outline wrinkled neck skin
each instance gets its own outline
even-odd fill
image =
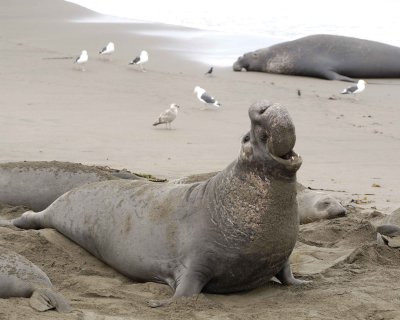
[[[210,218],[212,222],[221,233],[221,245],[231,250],[232,246],[244,253],[261,255],[266,246],[266,242],[272,242],[281,237],[276,232],[284,232],[293,236],[293,245],[297,238],[298,224],[296,193],[296,173],[287,174],[284,169],[270,163],[260,163],[251,159],[243,159],[241,156],[223,171],[208,181],[205,192],[209,194],[205,198],[209,200],[204,205],[209,206]],[[276,225],[282,226],[281,230],[276,230]]]

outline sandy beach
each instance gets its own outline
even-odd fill
[[[318,222],[302,226],[297,250],[302,250],[306,244],[322,251],[319,262],[327,260],[328,264],[313,272],[298,265],[297,274],[313,281],[303,288],[287,288],[275,284],[249,292],[231,295],[205,295],[180,301],[168,307],[155,310],[146,306],[145,299],[170,296],[171,292],[168,286],[150,283],[140,284],[123,277],[53,230],[19,231],[15,228],[0,228],[0,244],[22,254],[42,268],[61,292],[69,299],[76,311],[63,316],[53,311],[42,313],[32,310],[27,299],[0,300],[0,319],[150,319],[400,319],[400,252],[376,245],[373,224],[400,207],[399,181],[400,177],[400,116],[398,111],[400,98],[400,79],[369,79],[367,88],[357,99],[339,94],[349,83],[310,78],[247,72],[233,72],[231,68],[216,67],[212,78],[203,76],[210,66],[190,59],[190,52],[212,50],[212,45],[203,38],[172,38],[161,35],[163,30],[192,34],[193,30],[164,25],[137,23],[77,23],[72,21],[98,17],[96,13],[60,0],[34,0],[27,3],[21,0],[3,0],[0,23],[0,162],[54,160],[105,166],[172,179],[194,174],[221,170],[238,156],[241,138],[249,129],[248,107],[256,100],[265,99],[280,103],[288,109],[296,126],[297,140],[295,150],[303,157],[303,164],[298,173],[298,181],[309,187],[328,191],[348,207],[349,215],[342,219]],[[172,103],[178,103],[181,108],[171,130],[151,125],[161,112]],[[198,84],[223,103],[220,110],[203,110],[192,90]],[[150,60],[146,65],[147,73],[127,64],[144,49],[149,52]],[[90,54],[85,73],[72,63],[83,48]],[[97,52],[110,41],[115,42],[116,50],[110,61],[99,57]],[[0,209],[0,216],[10,218],[23,213],[23,208],[4,205]]]

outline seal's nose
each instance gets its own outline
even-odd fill
[[[258,118],[266,112],[266,111],[272,104],[270,101],[266,100],[262,100],[253,104],[249,109],[249,115],[252,120],[260,119]]]
[[[338,215],[339,217],[343,217],[347,215],[347,211],[344,207],[343,210],[340,211]]]

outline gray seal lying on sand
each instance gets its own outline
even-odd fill
[[[67,312],[71,311],[71,307],[64,297],[53,289],[51,282],[45,273],[39,268],[27,259],[13,251],[0,246],[0,298],[21,297],[30,297],[30,303],[33,308],[39,311],[43,311],[55,308],[58,312]]]
[[[379,244],[385,244],[390,246],[394,248],[400,248],[400,208],[394,211],[384,220],[384,224],[380,225],[376,228],[377,234],[377,240]]]
[[[297,186],[297,197],[299,212],[300,224],[304,224],[316,221],[327,219],[332,219],[345,216],[347,212],[346,208],[341,205],[339,201],[329,194],[322,192],[311,190],[298,183]]]
[[[36,211],[43,210],[50,205],[53,201],[66,192],[78,186],[89,183],[103,181],[121,179],[139,179],[141,178],[125,170],[116,170],[103,167],[87,166],[77,163],[50,161],[26,161],[24,162],[12,162],[0,164],[0,202],[6,203],[10,205],[24,205]]]
[[[240,71],[245,70],[281,74],[315,77],[331,80],[338,80],[355,82],[354,78],[400,78],[400,48],[386,44],[368,40],[334,35],[321,34],[304,37],[296,40],[280,43],[272,46],[247,53],[237,59],[233,66],[233,71]]]
[[[283,285],[298,284],[304,282],[293,277],[288,260],[296,241],[299,229],[296,195],[296,173],[303,161],[293,150],[296,138],[294,125],[286,109],[282,106],[265,101],[252,104],[249,110],[252,131],[244,137],[239,157],[218,174],[204,182],[181,185],[170,183],[159,184],[141,180],[113,180],[83,185],[64,194],[42,212],[27,211],[19,218],[12,220],[12,224],[21,228],[54,228],[118,271],[136,281],[151,281],[169,284],[175,292],[171,299],[148,302],[153,307],[164,305],[179,297],[195,295],[202,291],[214,293],[229,293],[256,288],[266,284],[274,275]]]

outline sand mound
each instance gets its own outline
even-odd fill
[[[373,216],[364,214],[356,208],[352,207],[348,216],[340,219],[317,222],[301,226],[299,240],[291,258],[295,274],[313,281],[303,287],[284,287],[272,281],[269,285],[252,291],[229,295],[218,295],[202,294],[196,297],[183,299],[165,308],[153,309],[146,306],[147,299],[167,298],[173,293],[168,286],[154,283],[135,283],[118,273],[54,230],[20,230],[14,227],[0,227],[0,244],[21,254],[36,264],[46,272],[57,289],[70,300],[75,311],[70,314],[57,314],[53,311],[39,313],[30,308],[28,299],[18,298],[4,300],[0,299],[0,319],[54,319],[102,319],[106,320],[135,319],[239,319],[247,318],[256,319],[342,319],[346,318],[373,319],[395,319],[400,316],[398,293],[400,286],[397,280],[400,276],[400,251],[384,246],[377,245],[373,222],[379,214]],[[9,206],[0,204],[0,218],[9,219],[20,215],[26,208]]]

